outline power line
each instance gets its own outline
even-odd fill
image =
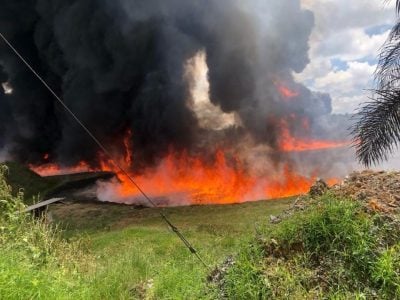
[[[141,188],[136,182],[130,174],[119,164],[114,160],[111,153],[80,120],[74,113],[63,101],[46,82],[33,68],[7,39],[0,31],[0,36],[7,45],[29,69],[41,82],[64,108],[82,128],[108,157],[109,157],[113,165],[122,173],[126,176],[129,180],[138,190],[151,205],[155,208],[157,208],[157,206],[154,202]],[[159,212],[161,217],[178,237],[179,237],[184,244],[198,259],[206,268],[209,268],[197,251],[186,238],[179,230],[166,216],[163,212]]]

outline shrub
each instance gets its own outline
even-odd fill
[[[6,167],[0,165],[0,271],[0,296],[5,299],[31,299],[40,298],[63,299],[72,297],[79,289],[81,282],[78,270],[82,270],[89,265],[91,260],[89,255],[83,253],[81,242],[68,243],[60,239],[58,230],[49,226],[42,220],[35,219],[28,214],[24,213],[23,194],[19,192],[16,197],[12,196],[11,189],[5,182],[4,175],[7,171]]]
[[[226,294],[233,298],[241,299],[244,294],[248,299],[262,299],[267,295],[273,299],[319,297],[337,299],[379,297],[385,299],[400,299],[400,226],[396,218],[366,213],[360,204],[351,200],[336,198],[330,195],[325,195],[302,212],[298,212],[281,223],[264,229],[251,245],[245,248],[237,257],[237,262],[228,273],[224,287]]]

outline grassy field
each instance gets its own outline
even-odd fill
[[[49,227],[22,217],[15,217],[12,211],[10,220],[3,216],[4,221],[10,228],[1,226],[3,242],[0,246],[2,252],[0,267],[4,271],[0,277],[0,293],[10,299],[30,298],[85,299],[215,299],[214,291],[208,287],[207,277],[215,266],[237,252],[253,238],[257,228],[268,224],[270,215],[279,213],[290,205],[292,199],[275,201],[267,201],[230,205],[180,207],[159,209],[141,208],[122,205],[89,202],[58,204],[50,206],[49,212],[54,222]],[[7,163],[8,168],[0,175],[1,191],[6,202],[19,203],[18,190],[22,187],[25,194],[24,203],[30,203],[35,195],[46,195],[72,178],[66,177],[43,178],[17,164]],[[210,268],[206,268],[196,259],[162,220],[159,215],[161,209],[193,244]],[[3,179],[13,187],[13,199]]]
[[[11,190],[4,177],[9,172],[0,165],[0,299],[400,299],[400,217],[397,211],[372,211],[367,204],[327,193],[318,198],[302,197],[294,207],[292,198],[230,205],[180,207],[155,209],[96,202],[68,202],[51,205],[46,220],[37,220],[21,212],[24,208],[22,195]],[[188,250],[160,217],[161,210],[182,231],[210,267],[204,267]],[[232,256],[234,264],[210,283],[207,279],[213,268]],[[270,215],[277,215],[291,206],[278,224],[270,224]]]
[[[159,217],[159,209],[137,209],[127,206],[89,203],[85,204],[55,205],[50,210],[55,221],[62,225],[64,237],[71,240],[81,237],[95,256],[96,264],[96,275],[93,283],[96,287],[96,298],[101,299],[134,298],[140,296],[140,290],[147,285],[151,286],[146,295],[157,299],[197,299],[216,298],[208,288],[206,279],[211,270],[203,267]],[[291,199],[275,201],[266,201],[224,206],[202,206],[167,208],[162,210],[179,228],[193,244],[210,267],[222,262],[229,255],[233,255],[254,236],[257,227],[264,226],[268,223],[270,214],[277,214],[290,205]],[[207,290],[210,294],[206,295]]]

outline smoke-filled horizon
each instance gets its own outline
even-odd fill
[[[301,8],[300,1],[222,0],[190,1],[182,0],[116,1],[94,0],[65,1],[53,0],[1,0],[0,27],[2,32],[63,99],[89,129],[111,150],[117,151],[128,132],[133,150],[133,162],[136,170],[155,165],[172,150],[206,155],[217,146],[235,147],[245,140],[251,139],[253,145],[267,146],[276,161],[282,156],[282,125],[297,136],[344,140],[346,136],[347,116],[332,116],[330,95],[312,92],[303,85],[295,82],[292,74],[303,70],[308,63],[308,40],[314,25],[313,13]],[[70,166],[84,160],[95,167],[98,163],[98,149],[82,129],[64,112],[41,84],[4,44],[0,44],[0,152],[14,159],[30,165],[54,162]],[[196,70],[202,62],[206,71],[206,100],[211,103],[195,106],[193,91],[199,84]],[[210,112],[210,105],[219,109]],[[195,63],[196,57],[201,57],[202,61]],[[220,125],[214,127],[217,118]]]

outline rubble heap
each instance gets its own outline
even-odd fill
[[[330,187],[321,179],[317,179],[311,188],[308,194],[299,196],[291,207],[283,212],[280,216],[270,216],[270,223],[274,224],[279,223],[284,219],[290,217],[295,212],[301,210],[305,210],[308,206],[317,201],[320,196],[328,192],[336,196],[348,198],[361,202],[367,211],[371,211],[383,213],[391,216],[395,213],[400,213],[400,172],[392,172],[364,170],[359,172],[354,172],[349,175],[340,183]]]
[[[316,181],[310,189],[309,194],[312,197],[316,197],[321,196],[329,190],[329,186],[328,185],[325,181],[321,179],[317,179]]]
[[[343,182],[332,187],[331,190],[335,195],[352,198],[352,199],[363,202],[369,208],[376,211],[391,212],[400,211],[400,172],[388,172],[382,171],[378,172],[369,170],[358,172],[354,172],[347,176]]]

